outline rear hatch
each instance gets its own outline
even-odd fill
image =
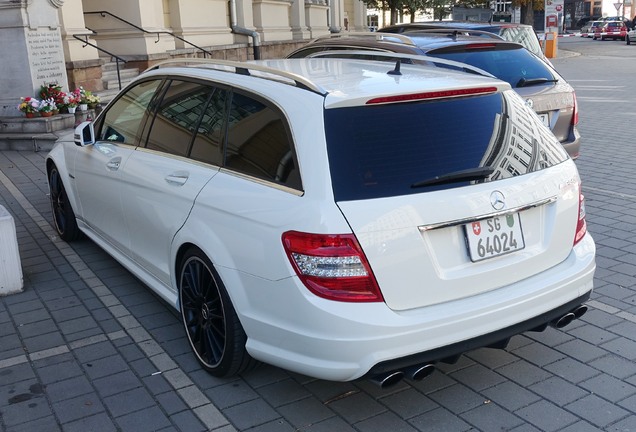
[[[544,124],[550,128],[560,142],[572,140],[573,117],[575,113],[575,98],[573,88],[551,68],[544,62],[526,50],[515,44],[492,43],[475,43],[460,45],[455,45],[428,51],[427,55],[461,62],[478,67],[507,82],[520,94],[539,116]]]
[[[456,300],[506,286],[548,269],[566,259],[572,249],[578,216],[579,190],[577,170],[552,134],[537,119],[516,93],[509,91],[480,96],[428,100],[331,109],[326,110],[325,117],[330,167],[335,199],[361,245],[388,306],[395,310],[404,310]]]

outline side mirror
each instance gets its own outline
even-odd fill
[[[95,133],[94,126],[92,121],[84,121],[75,128],[74,135],[74,143],[78,146],[85,146],[90,145],[95,143]]]

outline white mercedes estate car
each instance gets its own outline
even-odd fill
[[[58,143],[45,159],[55,226],[62,240],[73,241],[84,233],[180,312],[188,341],[202,367],[218,377],[241,373],[262,362],[321,379],[345,381],[369,377],[385,388],[403,378],[418,380],[430,374],[438,361],[453,361],[463,352],[485,346],[504,348],[511,337],[522,332],[563,326],[582,315],[593,287],[595,244],[586,230],[584,202],[578,170],[557,139],[507,83],[492,78],[430,66],[414,66],[359,60],[313,58],[240,62],[193,60],[156,65],[131,84],[93,121],[78,126],[74,143]]]

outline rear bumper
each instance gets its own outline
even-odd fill
[[[573,250],[565,261],[546,271],[511,285],[459,300],[401,312],[391,310],[383,303],[356,304],[330,301],[313,296],[294,278],[266,283],[263,279],[241,280],[249,285],[245,304],[233,296],[237,310],[248,337],[246,348],[254,358],[304,375],[335,381],[348,381],[414,365],[439,360],[476,348],[492,344],[527,330],[534,329],[573,309],[588,298],[592,290],[595,267],[594,257],[595,249],[593,240],[588,234]],[[232,281],[226,281],[226,285],[235,286]]]
[[[573,160],[577,159],[580,155],[581,137],[577,127],[575,125],[572,129],[572,132],[566,141],[562,141],[561,143],[563,147]]]
[[[370,377],[393,371],[407,368],[411,366],[435,362],[454,357],[460,354],[479,348],[493,346],[503,342],[502,347],[507,345],[507,340],[514,336],[527,331],[536,330],[542,331],[545,325],[561,317],[581,305],[589,299],[592,292],[591,290],[585,294],[563,305],[540,315],[497,331],[435,349],[405,357],[376,364],[366,375]]]

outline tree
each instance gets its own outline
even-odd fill
[[[521,23],[524,24],[534,25],[534,10],[539,11],[544,10],[544,0],[512,0],[512,7],[521,7]]]
[[[421,11],[424,12],[426,8],[426,0],[402,0],[402,7],[405,13],[409,14],[411,22],[415,22],[416,13]]]
[[[402,0],[376,0],[382,4],[382,10],[390,10],[390,24],[392,25],[398,23],[398,10],[402,9]]]
[[[443,20],[446,16],[450,15],[453,6],[455,2],[454,0],[425,0],[425,5],[426,9],[433,9],[433,15],[435,20]]]

